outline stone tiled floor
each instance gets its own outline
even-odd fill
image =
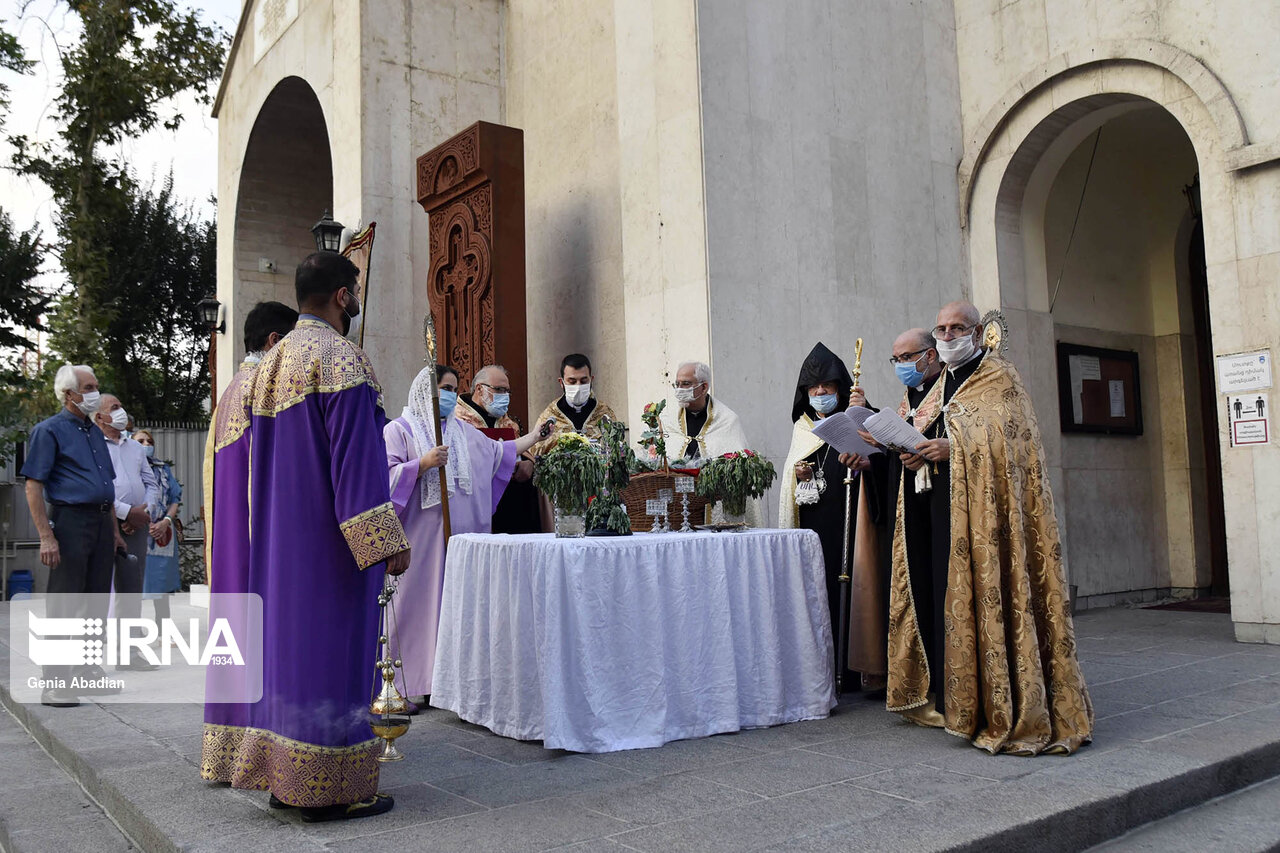
[[[1079,849],[1250,782],[1280,774],[1280,648],[1236,644],[1226,615],[1114,609],[1088,612],[1076,618],[1082,662],[1098,712],[1095,743],[1073,757],[990,757],[939,731],[906,726],[876,702],[853,695],[826,719],[671,744],[660,749],[580,756],[500,738],[440,710],[426,710],[400,742],[409,758],[384,769],[383,788],[395,794],[398,807],[384,818],[304,827],[294,813],[268,810],[265,795],[235,791],[198,780],[200,709],[194,706],[89,705],[67,710],[15,705],[13,712],[143,849],[244,850],[360,850],[408,844],[423,850],[579,850],[698,851],[1005,848]],[[0,782],[0,818],[30,835],[40,814],[19,816],[11,776]],[[1274,825],[1241,828],[1242,838],[1267,837]]]

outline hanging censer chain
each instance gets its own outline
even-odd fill
[[[398,588],[398,577],[388,575],[383,589],[378,596],[379,611],[378,640],[373,697],[370,707],[370,724],[373,734],[384,740],[384,750],[378,757],[379,762],[401,760],[404,756],[393,743],[409,728],[408,701],[395,684],[396,671],[401,670],[401,686],[407,688],[403,673],[403,660],[392,655],[391,638],[394,633],[395,617],[393,600]]]

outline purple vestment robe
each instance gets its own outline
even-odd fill
[[[263,597],[263,698],[247,708],[247,725],[205,724],[202,776],[246,789],[269,790],[287,805],[314,807],[360,801],[376,793],[378,780],[377,743],[369,729],[368,710],[373,684],[378,615],[376,599],[384,581],[383,561],[409,545],[391,502],[385,466],[381,393],[366,354],[320,319],[304,314],[293,331],[267,353],[252,379],[247,405],[249,513],[247,590]]]
[[[401,659],[408,696],[430,695],[444,576],[445,552],[441,506],[422,508],[417,448],[409,425],[402,416],[387,424],[384,430],[392,500],[412,547],[410,568],[400,579],[394,603],[396,621],[392,647]],[[472,494],[456,490],[449,495],[451,533],[490,533],[493,513],[512,475],[518,458],[514,442],[492,441],[468,423],[460,422],[468,443],[471,467]],[[431,468],[420,476],[439,477],[438,469]]]
[[[248,410],[247,403],[257,365],[245,361],[224,392],[215,410],[206,449],[205,478],[206,567],[211,593],[211,620],[218,618],[235,619],[243,614],[230,612],[218,594],[242,594],[248,592],[249,542],[248,480],[249,468]],[[207,669],[206,692],[209,697],[225,696],[243,692],[244,671],[239,667],[212,666]],[[248,704],[217,703],[206,703],[204,722],[216,726],[248,726]]]

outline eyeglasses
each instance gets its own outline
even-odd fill
[[[511,390],[509,387],[501,387],[490,385],[487,383],[476,383],[476,387],[487,387],[496,394],[510,394]]]
[[[937,326],[932,329],[933,338],[937,339],[950,340],[945,335],[950,335],[951,338],[963,336],[976,328],[978,324],[964,325],[954,324],[949,326]]]
[[[704,383],[695,380],[693,381],[677,381],[672,383],[674,389],[690,389],[698,387]]]
[[[929,347],[901,355],[894,355],[889,358],[889,362],[892,364],[911,362],[917,360],[919,355],[928,351]]]

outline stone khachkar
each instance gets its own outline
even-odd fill
[[[523,134],[519,129],[479,121],[417,159],[417,198],[429,217],[430,260],[427,287],[439,342],[438,361],[459,369],[464,384],[486,363],[499,363],[508,369],[511,385],[510,411],[529,429],[528,378],[526,347]]]

